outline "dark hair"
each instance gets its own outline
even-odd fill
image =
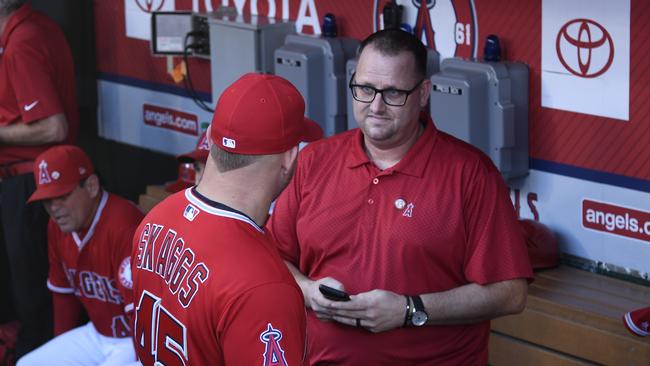
[[[212,145],[211,149],[210,156],[214,161],[219,172],[225,172],[245,167],[257,161],[260,156],[258,155],[248,155],[232,153],[227,151],[223,150],[215,145]]]
[[[413,55],[415,62],[415,70],[419,78],[423,78],[426,76],[427,58],[427,49],[419,39],[412,34],[398,29],[385,29],[372,34],[363,40],[359,48],[358,55],[360,55],[366,47],[370,45],[382,54],[390,56],[395,56],[402,52],[407,52]]]
[[[21,7],[26,1],[27,0],[0,0],[0,16],[5,16],[10,14],[14,11]]]

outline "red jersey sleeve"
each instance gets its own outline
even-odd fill
[[[297,216],[300,206],[300,186],[302,179],[300,176],[302,172],[306,170],[299,154],[296,172],[289,184],[281,194],[276,201],[273,212],[267,223],[266,229],[274,240],[278,248],[281,257],[299,267],[300,249],[296,229]]]
[[[114,277],[117,281],[117,285],[123,300],[124,308],[125,313],[130,313],[133,309],[133,284],[131,268],[131,258],[133,238],[135,232],[142,218],[142,214],[136,211],[130,223],[116,233],[115,248],[113,262],[115,264],[114,273]]]
[[[60,256],[60,241],[62,234],[60,230],[54,221],[49,220],[48,225],[48,253],[49,269],[47,285],[50,290],[57,293],[66,294],[74,294],[74,286],[67,274]]]
[[[489,162],[482,166],[477,166],[465,184],[465,192],[464,207],[467,235],[467,247],[465,262],[465,277],[470,281],[483,285],[491,283],[519,278],[526,278],[531,279],[533,275],[522,233],[517,220],[507,189],[499,172]]]
[[[223,350],[225,365],[302,365],[305,361],[306,340],[305,336],[306,328],[305,311],[302,296],[297,288],[286,283],[275,283],[257,287],[240,296],[226,311],[225,316],[222,320],[223,328],[220,344]]]
[[[7,73],[20,109],[22,123],[28,123],[64,112],[64,108],[57,92],[53,79],[57,72],[53,67],[43,47],[38,47],[38,42],[31,42],[29,38],[22,42],[20,47],[13,48],[11,53],[3,55],[6,63]]]

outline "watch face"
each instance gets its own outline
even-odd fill
[[[415,326],[420,326],[424,325],[427,321],[428,317],[426,313],[422,311],[415,311],[417,312],[413,313],[412,320],[412,324]]]

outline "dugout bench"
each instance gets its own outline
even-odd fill
[[[644,286],[565,266],[553,269],[538,271],[535,275],[535,281],[530,285],[526,309],[521,314],[504,317],[492,321],[492,331],[489,348],[489,363],[494,366],[521,365],[650,365],[650,338],[641,338],[628,333],[620,317],[626,312],[650,305],[650,287]]]

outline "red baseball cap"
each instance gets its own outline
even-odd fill
[[[71,145],[60,145],[51,148],[42,153],[35,159],[34,176],[36,186],[36,190],[27,201],[30,202],[55,198],[68,194],[74,190],[80,181],[88,177],[94,173],[94,168],[89,158],[85,152],[78,147]]]
[[[623,317],[624,324],[629,331],[636,335],[641,337],[645,337],[650,336],[650,307],[645,307],[626,313]]]
[[[205,163],[209,155],[210,148],[206,136],[206,132],[204,132],[200,137],[195,149],[195,150],[178,156],[177,158],[178,162],[183,163],[192,163],[196,161],[203,163]]]
[[[185,189],[191,187],[195,185],[195,180],[196,172],[192,163],[188,162],[179,162],[178,167],[178,173],[177,180],[170,183],[165,186],[165,190],[169,192],[174,193]]]
[[[224,91],[218,101],[212,121],[210,136],[213,142],[220,148],[226,151],[239,154],[258,155],[274,154],[286,151],[302,142],[310,142],[320,139],[324,133],[319,125],[304,116],[305,107],[303,98],[297,89],[288,81],[278,76],[267,74],[247,73],[235,82]]]

